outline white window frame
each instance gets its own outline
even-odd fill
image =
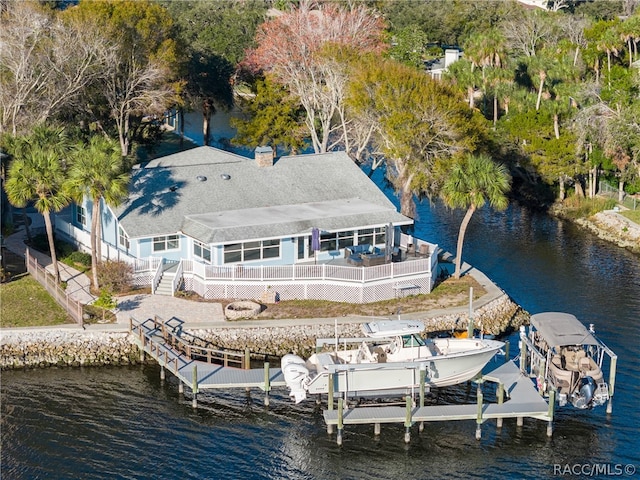
[[[207,263],[211,263],[211,250],[210,246],[199,241],[193,239],[193,255]],[[208,258],[202,253],[208,252]],[[199,252],[197,251],[199,248]]]
[[[177,233],[173,235],[169,235],[154,237],[152,237],[152,252],[155,253],[165,251],[174,251],[180,249],[180,237]],[[156,245],[162,243],[164,248],[156,248]],[[170,243],[172,243],[175,242],[176,246],[170,246]]]
[[[264,240],[250,241],[223,245],[223,264],[229,264],[262,260],[278,259],[281,258],[281,250],[282,244],[281,239],[274,239],[270,240]],[[239,258],[232,261],[227,261],[227,254],[239,254]],[[265,255],[265,253],[270,253],[276,250],[276,255]],[[256,255],[251,258],[250,254]],[[234,247],[233,249],[228,247]]]
[[[130,242],[129,238],[127,234],[121,225],[118,225],[118,245],[125,248],[127,250],[129,250],[130,246]]]
[[[373,245],[385,243],[385,227],[374,227],[370,228],[364,228],[357,231],[358,244],[369,244]],[[368,238],[369,236],[371,239],[370,241]]]
[[[86,219],[86,210],[83,206],[79,205],[76,205],[76,222],[83,226],[87,226]]]

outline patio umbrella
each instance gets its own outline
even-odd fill
[[[319,229],[314,227],[312,230],[312,241],[311,245],[314,252],[320,250],[320,234]]]
[[[314,227],[312,230],[311,242],[311,246],[314,253],[314,262],[317,262],[317,258],[316,253],[320,248],[320,234],[319,229]]]
[[[394,235],[394,230],[393,226],[390,222],[389,224],[385,226],[385,262],[388,263],[391,261],[393,245],[394,241],[393,237]]]

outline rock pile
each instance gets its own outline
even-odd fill
[[[576,222],[602,239],[616,244],[621,247],[630,249],[632,252],[640,253],[640,227],[623,216],[613,211],[600,212],[588,219],[577,219]]]
[[[189,330],[193,335],[207,340],[223,348],[238,350],[248,349],[253,352],[280,357],[290,352],[302,356],[307,356],[314,351],[317,338],[333,338],[335,334],[335,325],[329,319],[325,325],[294,325],[286,327],[269,327],[267,320],[264,327],[244,328],[229,328],[210,330]],[[518,329],[522,325],[528,322],[529,315],[516,304],[505,294],[474,312],[474,325],[488,334],[499,334]],[[444,331],[463,330],[467,328],[468,313],[448,315],[425,319],[425,333]],[[338,324],[338,337],[362,337],[361,324],[352,324]]]
[[[90,366],[119,365],[135,363],[139,360],[139,352],[128,333],[120,332],[96,332],[57,330],[45,330],[3,333],[0,343],[0,369],[7,369],[29,367],[70,366]]]
[[[99,332],[59,329],[4,332],[0,341],[0,369],[30,367],[133,364],[139,361],[139,351],[130,334],[125,332]],[[211,342],[218,347],[243,351],[247,348],[252,352],[277,357],[290,353],[306,356],[314,352],[317,338],[334,338],[336,325],[328,318],[327,323],[320,325],[293,325],[285,327],[270,326],[266,320],[263,327],[246,327],[206,329],[189,329],[188,333]],[[488,334],[500,334],[517,328],[528,321],[528,315],[505,294],[474,312],[474,325]],[[425,333],[467,329],[468,313],[425,318]],[[338,324],[338,336],[343,337],[358,337],[363,336],[360,323]]]

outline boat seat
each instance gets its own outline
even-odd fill
[[[360,347],[360,350],[358,356],[358,362],[362,359],[366,359],[367,361],[372,363],[376,363],[376,359],[372,353],[370,347],[363,341]]]
[[[580,370],[583,376],[587,376],[592,378],[597,385],[603,382],[603,375],[602,371],[592,358],[584,357],[579,360],[579,364]]]
[[[580,359],[585,358],[587,353],[583,350],[574,351],[572,350],[564,350],[563,356],[565,361],[565,365],[564,365],[567,370],[576,371],[580,371]]]
[[[591,359],[587,357],[583,357],[579,359],[579,369],[582,370],[591,370]]]
[[[578,376],[577,372],[574,372],[563,369],[560,363],[560,359],[557,355],[552,358],[549,370],[552,378],[552,382],[559,391],[561,393],[568,393],[575,380],[574,376]]]

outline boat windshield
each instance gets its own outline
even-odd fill
[[[422,338],[418,336],[411,334],[413,335],[406,335],[402,336],[403,347],[405,348],[412,347],[417,347],[426,345]]]

